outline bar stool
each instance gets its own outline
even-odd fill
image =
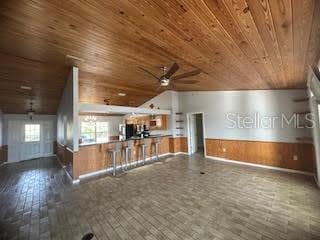
[[[151,145],[153,145],[150,147],[154,146],[156,158],[157,162],[159,159],[159,147],[161,142],[161,138],[159,137],[157,138],[156,138],[152,141]]]
[[[125,142],[128,143],[123,148],[125,152],[125,157],[126,169],[130,168],[131,164],[132,153],[133,145],[133,140],[129,140]]]
[[[148,146],[145,140],[146,139],[141,139],[140,142],[139,146],[142,154],[142,161],[143,165],[145,165],[146,157],[145,151]]]
[[[116,176],[116,170],[117,166],[116,162],[117,158],[117,154],[119,154],[121,150],[121,146],[122,144],[121,142],[118,142],[114,143],[114,148],[110,149],[108,149],[108,153],[111,154],[113,169],[113,176]]]

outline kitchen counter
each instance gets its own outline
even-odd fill
[[[109,154],[108,149],[114,148],[114,143],[121,142],[125,146],[127,141],[111,140],[109,142],[103,143],[95,143],[81,144],[78,152],[75,154],[73,162],[73,178],[78,179],[80,175],[91,174],[101,171],[105,171],[107,169],[112,168],[113,164],[112,163],[111,154]],[[141,149],[139,145],[141,144],[141,140],[145,140],[149,141],[145,150],[146,158],[155,157],[155,150],[154,145],[150,144],[154,138],[160,137],[161,139],[159,149],[159,154],[162,155],[169,154],[170,150],[169,142],[170,142],[171,135],[153,135],[147,138],[132,138],[128,140],[133,140],[133,145],[131,150],[130,159],[131,163],[137,162],[142,160]],[[117,165],[121,165],[123,162],[123,154],[117,154]]]
[[[169,137],[172,135],[164,135],[158,134],[156,135],[151,135],[148,137],[140,138],[142,137],[131,137],[130,139],[122,140],[118,140],[110,139],[109,141],[103,142],[98,142],[86,143],[82,143],[78,145],[81,147],[90,146],[94,145],[105,144],[111,143],[124,142],[132,140],[137,140],[137,141],[146,139],[150,139],[162,137]]]

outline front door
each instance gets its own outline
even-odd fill
[[[23,135],[21,151],[21,159],[24,160],[35,158],[37,158],[41,156],[41,140],[42,142],[41,135],[41,124],[32,122],[33,123],[24,123],[23,126]]]
[[[47,127],[46,125],[39,122],[14,120],[8,122],[8,162],[14,162],[36,158],[40,157],[44,155],[44,150],[47,151],[45,155],[52,153],[52,147],[47,146],[50,138],[52,146],[52,131],[44,136],[42,136],[42,125],[44,125],[45,132],[48,132],[47,128],[52,127],[51,125]]]

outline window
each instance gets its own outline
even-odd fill
[[[84,142],[89,143],[91,142],[95,142],[95,122],[81,122],[81,137],[83,141]]]
[[[33,142],[40,141],[40,124],[25,124],[25,142]]]
[[[98,142],[104,142],[108,140],[109,132],[109,126],[108,122],[96,122],[92,121],[86,122],[88,121],[82,121],[81,124],[81,135],[82,141],[85,143]]]
[[[108,133],[108,131],[109,127],[108,122],[96,122],[96,141],[99,142],[103,142],[108,140],[109,131]]]

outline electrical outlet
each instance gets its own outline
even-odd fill
[[[297,155],[293,155],[293,160],[296,161],[298,160],[298,156]]]
[[[226,148],[221,149],[224,151],[222,152],[226,152]]]

